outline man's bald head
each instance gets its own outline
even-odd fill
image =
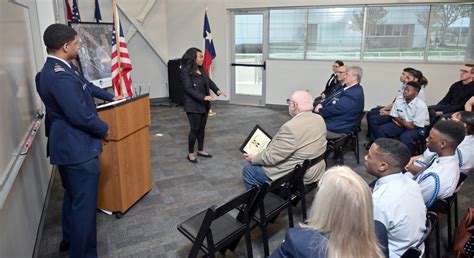
[[[313,98],[309,92],[307,91],[295,91],[290,99],[289,108],[290,115],[294,116],[302,112],[304,112],[312,110],[313,106]]]

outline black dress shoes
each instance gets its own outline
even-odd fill
[[[198,152],[197,151],[197,156],[199,156],[207,158],[211,158],[214,157],[210,154],[209,153],[205,154]]]
[[[192,163],[197,163],[198,162],[196,158],[194,159],[193,160],[188,157],[190,156],[187,156],[187,160]]]
[[[64,240],[63,239],[60,243],[60,244],[59,248],[60,252],[65,252],[69,250],[69,242],[68,242]]]

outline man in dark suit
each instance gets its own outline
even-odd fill
[[[341,87],[334,93],[329,96],[315,108],[315,112],[319,113],[324,118],[328,132],[326,138],[331,139],[338,138],[346,134],[351,132],[359,115],[364,109],[364,94],[362,86],[359,84],[363,74],[362,68],[355,66],[349,68],[345,82],[345,87]]]
[[[62,219],[63,231],[63,239],[60,246],[61,252],[70,249],[70,257],[97,257],[96,240],[96,209],[97,191],[99,179],[99,167],[98,156],[102,150],[101,139],[105,139],[108,134],[108,125],[98,117],[93,97],[97,97],[104,100],[111,101],[120,98],[115,97],[99,88],[88,81],[71,66],[70,62],[77,57],[79,43],[76,31],[68,26],[61,24],[52,24],[45,31],[43,37],[48,53],[48,57],[41,71],[36,77],[37,90],[46,108],[46,135],[48,139],[47,151],[52,165],[57,165],[60,173],[62,184],[65,190],[63,204],[63,215]]]

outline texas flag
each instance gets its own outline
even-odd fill
[[[203,66],[204,69],[208,76],[210,74],[209,69],[212,63],[212,60],[216,58],[216,54],[211,33],[211,29],[209,23],[207,15],[207,10],[205,13],[204,22],[203,37],[205,41],[204,57]]]

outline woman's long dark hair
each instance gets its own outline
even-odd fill
[[[419,83],[424,87],[426,87],[428,85],[428,81],[426,77],[425,77],[421,71],[414,69],[410,71],[407,72],[410,74],[416,78],[417,78],[418,82]]]
[[[193,75],[196,74],[196,70],[198,69],[198,66],[196,62],[196,57],[198,52],[202,53],[202,51],[200,49],[193,47],[187,50],[182,57],[181,62],[181,69],[183,69]]]

